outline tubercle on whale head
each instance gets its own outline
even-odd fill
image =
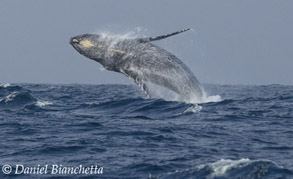
[[[80,35],[70,38],[69,42],[73,47],[76,50],[81,54],[86,57],[94,60],[102,64],[105,58],[105,50],[104,48],[105,44],[99,35],[93,34],[82,34],[84,35]]]
[[[111,38],[106,38],[102,36],[94,34],[82,34],[84,35],[80,35],[70,38],[69,42],[74,48],[76,50],[82,55],[88,58],[98,62],[106,69],[111,71],[115,71],[115,67],[117,63],[127,52],[116,46],[119,41],[119,40]]]

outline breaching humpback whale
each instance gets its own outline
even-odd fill
[[[188,102],[202,102],[204,97],[204,92],[198,81],[189,68],[180,60],[176,56],[165,50],[151,43],[153,41],[160,40],[189,30],[190,29],[186,29],[169,34],[160,36],[144,38],[128,39],[112,38],[94,34],[85,34],[70,38],[70,44],[81,54],[89,58],[102,64],[105,69],[121,73],[125,75],[135,82],[146,94],[149,97],[151,97],[148,84],[155,84],[166,88],[178,94],[179,98],[178,100]]]

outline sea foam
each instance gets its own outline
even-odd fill
[[[248,165],[251,161],[252,160],[245,158],[241,158],[243,159],[237,160],[223,159],[216,161],[216,162],[203,165],[198,166],[198,169],[202,169],[205,167],[209,167],[213,171],[208,177],[208,178],[212,178],[221,176],[225,175],[227,171],[231,170],[233,168],[237,168],[242,167]]]
[[[39,107],[43,107],[48,105],[52,105],[53,103],[48,101],[44,101],[40,100],[41,101],[38,101],[34,104]]]

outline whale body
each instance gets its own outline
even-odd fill
[[[70,38],[70,43],[78,52],[86,57],[98,62],[106,69],[112,71],[124,74],[138,85],[146,94],[149,99],[152,95],[149,88],[151,83],[171,90],[179,96],[178,100],[186,102],[194,102],[198,103],[203,101],[204,95],[203,89],[191,70],[180,60],[174,55],[158,46],[151,43],[153,41],[160,40],[186,31],[190,29],[185,29],[180,31],[165,35],[147,38],[125,39],[114,38],[93,34],[85,34]]]

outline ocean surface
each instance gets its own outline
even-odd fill
[[[199,104],[187,104],[182,102],[166,101],[159,99],[147,99],[137,86],[131,85],[82,85],[76,84],[68,85],[32,84],[0,84],[0,168],[0,178],[128,178],[188,178],[192,179],[211,178],[221,179],[230,178],[236,179],[271,178],[293,178],[293,86],[274,85],[260,86],[228,85],[204,85],[204,89],[209,96],[220,96],[221,99]],[[98,174],[83,174],[65,173],[66,168],[81,167],[90,167],[97,166],[103,171]],[[46,174],[29,173],[29,168],[39,168],[47,166],[48,170]],[[61,169],[59,173],[51,174],[53,165],[57,165]],[[18,172],[24,171],[20,174],[15,174],[18,165]]]

